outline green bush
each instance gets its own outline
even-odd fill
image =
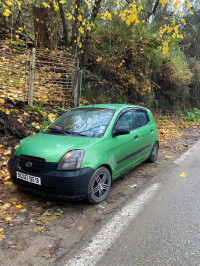
[[[200,110],[196,108],[193,108],[193,110],[187,113],[186,117],[185,118],[186,121],[196,121],[200,122]]]

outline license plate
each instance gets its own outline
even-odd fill
[[[39,177],[37,177],[29,175],[19,172],[17,172],[17,178],[25,181],[28,182],[39,185],[41,185],[41,178]]]

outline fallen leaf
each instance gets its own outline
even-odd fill
[[[13,243],[12,247],[17,250],[22,249],[23,249],[27,246],[26,245],[23,241],[20,240],[20,241]]]
[[[13,185],[13,183],[11,182],[4,182],[5,185]]]
[[[20,204],[15,206],[17,207],[15,208],[22,208],[22,205]]]
[[[46,231],[48,229],[44,226],[37,226],[34,230],[34,232],[38,233],[42,233]]]
[[[43,254],[40,256],[46,258],[47,259],[51,257],[51,256],[50,252],[48,248],[42,250]]]
[[[37,215],[39,214],[36,212],[30,212],[28,217],[31,218],[32,218]]]
[[[167,156],[166,154],[165,158],[170,159],[174,157],[171,156]]]
[[[5,228],[0,228],[0,241],[4,239],[5,238],[4,229]]]
[[[8,217],[4,220],[9,221],[13,220],[12,219],[12,217]]]
[[[82,225],[81,227],[78,227],[78,231],[82,231],[83,229]]]
[[[1,206],[1,209],[7,210],[6,209],[10,208],[11,204],[9,203],[5,203],[5,204]]]
[[[9,149],[5,151],[4,154],[5,155],[10,155],[11,151],[10,149]]]
[[[24,220],[23,218],[16,218],[12,220],[12,224],[16,226],[20,225]]]
[[[5,102],[5,100],[0,98],[0,104],[4,104]]]
[[[186,178],[186,173],[184,172],[182,172],[180,176],[180,177],[185,178]]]

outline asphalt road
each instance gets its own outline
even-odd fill
[[[153,179],[153,183],[159,183],[160,185],[154,197],[146,204],[141,212],[132,220],[130,225],[126,228],[115,242],[96,264],[100,266],[105,265],[113,266],[112,265],[165,265],[200,265],[200,169],[200,140],[189,152],[185,154],[178,160],[174,162]],[[180,176],[183,171],[186,175],[186,178]]]

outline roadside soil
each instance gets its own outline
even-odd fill
[[[4,265],[11,266],[16,265],[33,266],[54,265],[58,264],[69,251],[92,229],[99,225],[103,226],[103,223],[106,218],[130,198],[134,196],[137,191],[153,178],[156,173],[166,167],[200,138],[200,128],[193,131],[189,132],[180,139],[161,144],[160,148],[159,157],[156,163],[150,163],[146,162],[119,178],[114,182],[107,200],[98,205],[90,205],[86,200],[79,202],[75,202],[53,201],[47,198],[43,198],[23,191],[19,189],[9,182],[7,185],[0,184],[0,234],[5,236],[0,242],[0,265]],[[0,138],[1,143],[10,142],[7,137]]]

